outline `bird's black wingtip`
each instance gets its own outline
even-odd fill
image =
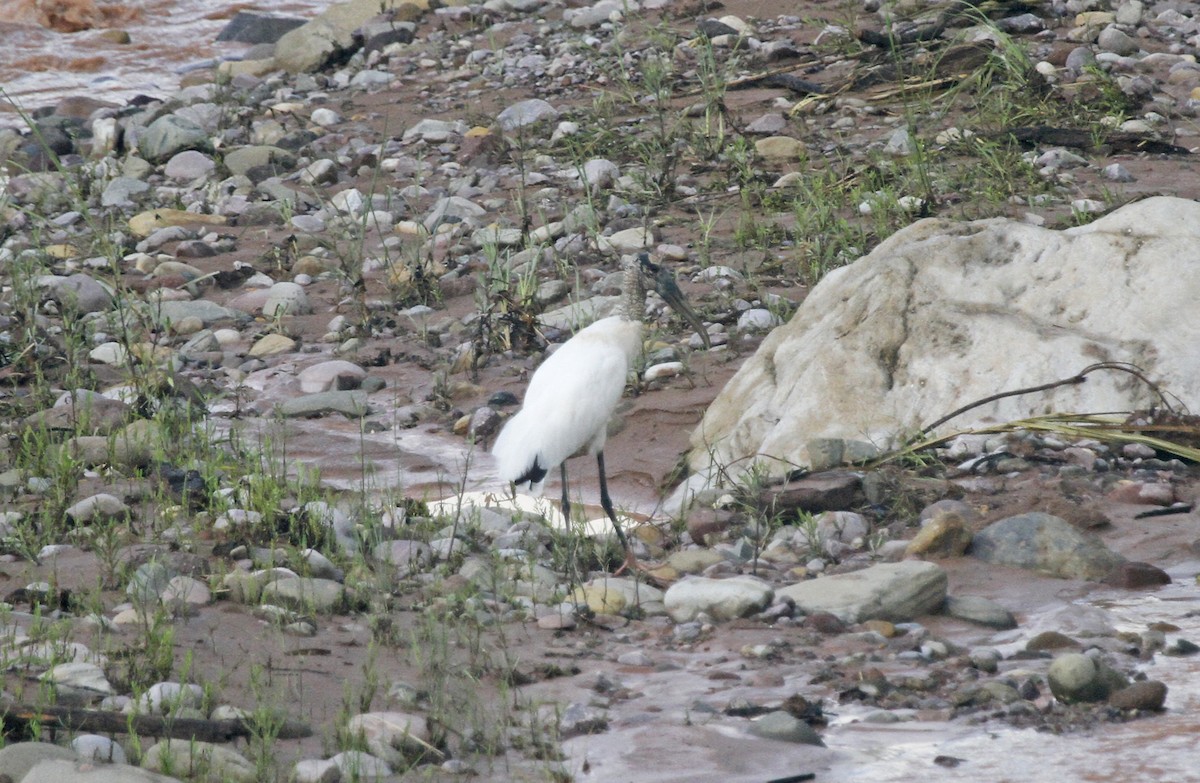
[[[514,480],[514,484],[520,484],[528,482],[532,484],[540,483],[546,476],[548,471],[545,467],[541,466],[539,460],[535,457],[533,464],[522,474]]]

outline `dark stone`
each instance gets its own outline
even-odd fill
[[[370,35],[365,41],[363,46],[365,55],[374,51],[381,50],[394,43],[405,44],[411,43],[414,39],[414,30],[407,26],[399,26],[395,28]]]
[[[508,391],[499,391],[489,397],[487,404],[492,407],[502,407],[516,405],[519,401],[517,397],[512,393]]]
[[[188,240],[178,244],[176,248],[176,256],[179,258],[203,258],[215,256],[219,253],[213,246],[206,242],[199,240]]]
[[[229,21],[216,38],[217,41],[227,41],[251,44],[275,43],[286,33],[306,23],[303,18],[284,17],[245,11],[241,11]]]
[[[729,35],[736,36],[740,33],[736,29],[715,19],[710,18],[702,21],[697,25],[697,30],[700,34],[709,38],[713,38],[724,35]]]
[[[846,471],[830,471],[810,475],[787,483],[782,487],[765,489],[760,495],[758,502],[761,508],[779,511],[802,511],[812,513],[841,510],[856,507],[862,500],[861,478],[856,474]]]
[[[1166,572],[1156,566],[1142,562],[1124,562],[1119,565],[1104,579],[1104,583],[1114,587],[1129,589],[1136,589],[1170,584],[1172,580]]]
[[[1135,683],[1112,694],[1108,700],[1109,705],[1115,708],[1123,710],[1136,710],[1159,711],[1163,709],[1168,689],[1163,682],[1149,680]]]

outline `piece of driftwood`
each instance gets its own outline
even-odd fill
[[[1180,155],[1190,155],[1190,150],[1155,138],[1147,134],[1122,132],[1103,133],[1098,135],[1089,130],[1043,126],[1013,127],[996,135],[1009,137],[1024,145],[1030,146],[1045,145],[1068,147],[1086,150],[1094,150],[1105,147],[1115,153],[1142,153]]]
[[[112,711],[60,706],[36,706],[2,702],[0,706],[0,726],[5,737],[12,735],[30,736],[34,729],[83,731],[103,734],[132,733],[143,736],[211,742],[228,742],[262,733],[253,720],[241,719],[217,720],[141,715],[132,716]],[[272,727],[272,732],[278,739],[294,739],[312,736],[312,729],[302,722],[286,719],[280,725]]]

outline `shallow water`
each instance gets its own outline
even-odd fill
[[[140,94],[163,98],[178,88],[181,75],[221,59],[238,58],[247,48],[245,44],[217,43],[214,38],[240,9],[310,18],[329,4],[328,0],[266,0],[254,4],[229,0],[135,0],[131,2],[105,2],[101,0],[0,0],[0,85],[4,99],[26,111],[52,105],[65,96],[84,95],[121,104]],[[19,126],[22,122],[18,113],[0,110],[0,126]],[[130,34],[130,44],[120,44],[107,39],[105,30],[121,30]]]

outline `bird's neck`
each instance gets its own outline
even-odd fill
[[[622,287],[622,297],[618,313],[627,320],[640,323],[643,319],[645,308],[645,292],[640,272],[636,263],[625,267],[624,274],[624,283]]]

